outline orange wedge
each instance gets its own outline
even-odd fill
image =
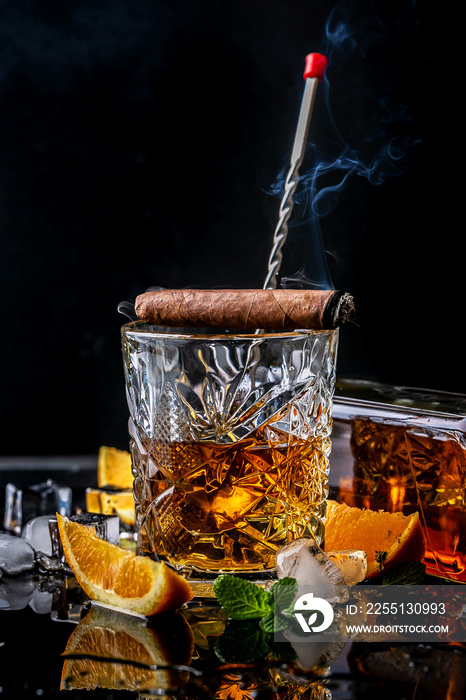
[[[131,456],[129,452],[112,447],[102,446],[99,450],[97,465],[97,481],[99,488],[105,488],[109,487],[121,489],[131,489],[133,485],[133,477],[131,463]]]
[[[86,491],[86,508],[89,513],[99,513],[107,515],[117,514],[121,522],[130,527],[135,526],[135,505],[133,491],[129,490],[114,491],[110,490],[88,488]]]
[[[413,561],[422,561],[425,551],[425,541],[418,513],[414,513],[406,516],[398,512],[372,511],[368,509],[361,509],[328,500],[327,505],[327,517],[325,523],[325,550],[342,550],[353,549],[364,550],[367,555],[367,569],[366,580],[385,572],[400,564]]]
[[[89,612],[79,623],[70,636],[64,654],[65,658],[61,679],[61,690],[102,688],[137,691],[177,688],[182,687],[187,682],[189,673],[183,669],[175,669],[175,665],[186,666],[191,662],[194,649],[194,635],[182,614],[174,613],[147,621],[93,605]]]
[[[139,615],[148,616],[178,608],[194,596],[187,581],[177,574],[165,564],[156,562],[148,557],[137,555],[133,552],[107,542],[101,539],[86,527],[57,513],[58,526],[64,552],[68,563],[81,587],[90,599],[115,609]]]

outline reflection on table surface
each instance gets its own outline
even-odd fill
[[[458,700],[466,695],[466,646],[461,644],[358,643],[324,645],[308,641],[297,653],[285,644],[274,644],[259,628],[256,621],[228,621],[214,600],[194,601],[183,609],[146,620],[94,605],[83,599],[82,591],[72,577],[22,577],[9,582],[11,608],[0,610],[0,697],[92,697],[101,698],[128,697],[136,698],[163,697],[282,700],[296,698],[323,700],[342,700],[374,698],[443,699]],[[6,584],[4,578],[0,583],[4,597]],[[16,589],[16,597],[12,599],[12,589]]]

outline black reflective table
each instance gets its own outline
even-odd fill
[[[139,621],[111,611],[106,627],[112,640],[112,650],[118,649],[118,656],[104,661],[97,659],[103,650],[99,643],[82,658],[82,647],[74,657],[70,643],[73,636],[85,632],[81,627],[93,613],[103,611],[95,606],[83,609],[83,619],[80,623],[54,619],[47,613],[37,613],[29,605],[19,610],[0,611],[0,697],[122,698],[165,697],[238,699],[242,698],[344,700],[373,698],[442,699],[460,700],[466,696],[466,649],[453,645],[352,643],[346,645],[328,668],[321,668],[316,672],[306,672],[290,662],[268,658],[241,661],[248,639],[247,630],[236,630],[244,635],[244,648],[240,644],[230,660],[222,655],[228,644],[218,645],[222,633],[215,611],[194,609],[163,616],[138,631]],[[97,641],[102,620],[98,617],[87,625],[93,629]]]
[[[293,658],[286,647],[275,648],[259,633],[254,621],[242,623],[227,620],[215,600],[195,600],[181,610],[146,621],[96,606],[87,601],[71,573],[38,573],[0,579],[0,698],[44,697],[77,698],[140,698],[155,697],[216,698],[225,700],[305,698],[323,700],[407,699],[455,700],[466,697],[466,647],[461,644],[362,643],[355,642],[323,649],[309,641],[306,658]],[[7,483],[25,485],[51,479],[72,486],[74,510],[84,507],[86,486],[95,486],[96,457],[83,457],[8,459],[0,460],[0,509],[3,523],[4,490]]]

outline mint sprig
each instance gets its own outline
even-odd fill
[[[263,658],[270,653],[271,647],[270,635],[261,629],[256,620],[230,620],[225,630],[215,643],[214,648],[215,653],[221,662],[226,663],[248,663],[257,659]]]
[[[295,578],[285,577],[284,578],[276,581],[271,588],[269,593],[272,598],[274,607],[278,612],[283,613],[287,611],[293,604],[298,592],[298,584]]]
[[[298,589],[297,582],[293,579],[282,579],[274,583],[269,592],[251,582],[232,575],[221,575],[215,581],[213,589],[219,603],[230,619],[228,626],[215,645],[215,654],[224,662],[250,661],[271,654],[293,658],[293,648],[288,649],[286,643],[280,643],[280,654],[278,652],[272,635],[287,628],[289,621],[284,613],[291,607]]]
[[[268,591],[251,582],[232,575],[223,574],[215,580],[213,588],[217,599],[224,611],[230,619],[238,620],[261,619],[261,627],[266,631],[275,631],[279,628],[283,629],[286,625],[279,621],[280,616],[285,614],[291,608],[298,590],[298,584],[294,578],[284,578],[276,581]]]
[[[213,587],[217,600],[229,618],[237,620],[259,619],[271,612],[270,598],[269,593],[255,584],[243,579],[230,575],[220,575],[215,581]]]

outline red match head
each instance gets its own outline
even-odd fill
[[[325,69],[328,63],[326,57],[321,54],[317,53],[311,53],[306,56],[305,64],[304,79],[311,78],[318,78],[319,82],[321,82],[323,78]]]

